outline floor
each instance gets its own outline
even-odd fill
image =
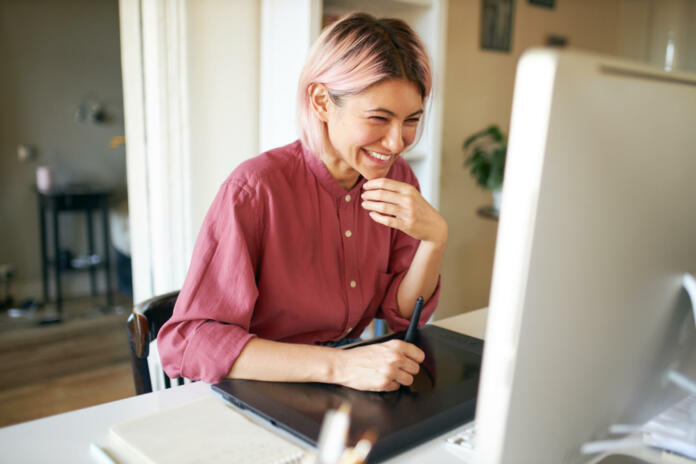
[[[40,321],[51,314],[41,310],[18,317],[10,317],[7,311],[0,313],[0,427],[120,399],[134,395],[134,390],[125,325],[132,302],[126,297],[118,295],[116,299],[116,307],[105,310],[99,306],[103,303],[90,297],[66,299],[64,307],[63,323],[39,326]]]

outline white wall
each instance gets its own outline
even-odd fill
[[[197,0],[188,2],[188,33],[190,129],[193,228],[196,234],[209,207],[221,183],[239,163],[258,154],[258,144],[259,30],[260,2],[253,0]]]
[[[671,65],[672,70],[687,70],[692,72],[696,71],[696,0],[623,0],[622,5],[621,45],[620,55],[645,62],[661,68]],[[668,59],[668,48],[672,48],[671,59]]]
[[[128,183],[135,301],[180,288],[189,265],[195,239],[205,214],[222,181],[242,161],[258,153],[258,44],[259,4],[254,0],[149,0],[120,0],[122,50],[128,169]]]

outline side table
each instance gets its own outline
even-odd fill
[[[62,318],[62,303],[61,272],[67,270],[62,266],[59,258],[60,248],[59,213],[71,211],[85,212],[86,216],[88,251],[91,257],[95,253],[94,246],[93,213],[97,211],[101,212],[103,234],[103,263],[106,281],[106,302],[108,307],[113,306],[113,298],[110,259],[110,245],[108,221],[108,198],[111,193],[109,189],[100,187],[81,185],[53,189],[49,191],[40,191],[36,190],[39,210],[43,296],[44,304],[49,301],[49,284],[48,280],[49,266],[53,265],[55,284],[55,301],[57,313],[57,317],[43,322],[60,322]],[[96,280],[95,271],[96,265],[87,265],[90,275],[90,288],[92,295],[96,296]],[[50,224],[52,239],[52,259],[48,257],[46,214],[50,215]]]

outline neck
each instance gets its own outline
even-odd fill
[[[347,191],[350,191],[359,182],[361,175],[342,160],[332,156],[322,153],[320,158],[327,169],[334,179]]]

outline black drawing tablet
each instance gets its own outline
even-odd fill
[[[341,386],[317,383],[294,383],[241,380],[226,380],[211,387],[237,407],[249,410],[315,447],[323,418],[327,409],[337,409],[344,400],[351,404],[351,423],[349,441],[353,444],[369,429],[377,431],[378,439],[370,454],[369,462],[380,461],[443,433],[474,418],[484,341],[428,324],[418,332],[416,343],[427,355],[412,386],[393,392],[376,393],[360,391]],[[349,348],[403,337],[403,332],[349,346]]]

